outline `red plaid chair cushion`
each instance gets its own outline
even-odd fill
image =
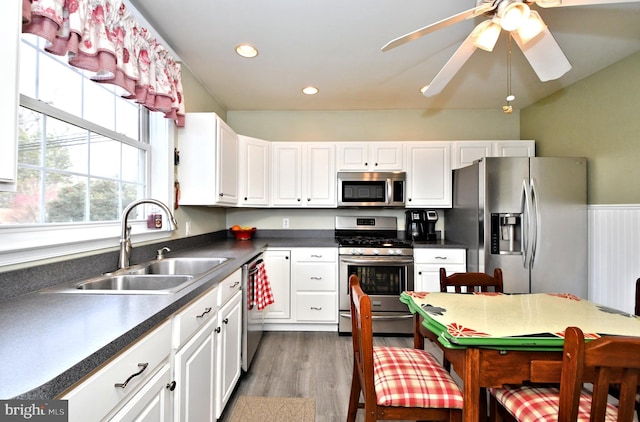
[[[559,405],[559,390],[555,388],[519,387],[506,387],[498,389],[494,388],[490,389],[491,394],[519,421],[524,422],[545,422],[557,420]],[[578,411],[578,421],[590,421],[591,395],[588,391],[583,389],[581,394]],[[605,416],[605,421],[617,421],[617,409],[613,404],[608,404]]]
[[[436,359],[433,355],[423,350],[393,347],[374,347],[373,351],[375,388],[378,405],[386,406],[409,407],[442,408],[462,408],[463,402],[461,391],[451,376]]]

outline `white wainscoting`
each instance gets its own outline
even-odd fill
[[[640,275],[640,205],[588,205],[589,252],[589,300],[604,305],[630,313],[634,313],[635,299],[635,284]]]

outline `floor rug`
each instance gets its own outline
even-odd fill
[[[228,422],[315,422],[315,399],[309,398],[281,397],[271,397],[239,396],[235,403]]]

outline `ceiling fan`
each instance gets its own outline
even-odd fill
[[[640,0],[478,0],[475,7],[464,11],[392,40],[381,48],[383,52],[392,49],[450,25],[472,18],[483,15],[490,18],[477,25],[435,77],[430,84],[422,89],[423,95],[429,97],[440,93],[477,48],[492,51],[502,30],[508,31],[542,82],[558,79],[571,69],[571,64],[537,12],[528,5],[535,4],[544,8],[635,2]]]

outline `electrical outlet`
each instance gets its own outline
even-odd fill
[[[185,235],[188,236],[191,234],[191,223],[192,222],[188,221],[185,224]]]
[[[289,227],[289,218],[283,218],[283,228],[288,229]]]

